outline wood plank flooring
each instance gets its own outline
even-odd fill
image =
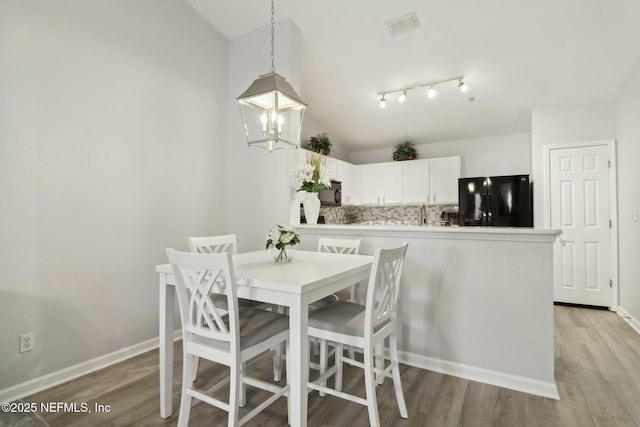
[[[404,420],[399,417],[391,380],[378,387],[378,399],[382,426],[400,427],[443,426],[469,427],[500,426],[574,426],[578,427],[599,426],[640,426],[640,336],[615,314],[607,311],[572,307],[555,306],[555,374],[561,400],[557,401],[402,365],[402,378],[410,419]],[[181,376],[181,350],[179,341],[176,345],[176,359],[173,404],[175,415],[165,421],[159,417],[158,376],[158,351],[152,351],[72,381],[25,398],[22,402],[87,402],[92,410],[94,403],[111,406],[109,413],[53,413],[39,412],[34,416],[16,417],[0,414],[0,426],[176,426]],[[366,407],[328,396],[321,399],[316,392],[309,394],[309,427],[363,427],[369,425]],[[226,426],[226,413],[201,403],[192,409],[191,426]],[[286,401],[281,399],[251,422],[251,426],[274,427],[287,425]],[[362,394],[361,371],[355,368],[345,368],[344,389]],[[270,361],[266,357],[251,368],[250,374],[268,380],[271,374]],[[221,377],[226,374],[221,368],[203,363],[199,377]],[[248,408],[265,397],[265,393],[248,388]]]

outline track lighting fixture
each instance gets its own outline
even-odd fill
[[[463,93],[467,92],[469,88],[464,82],[461,77],[459,80],[458,86],[462,93]]]
[[[377,92],[377,95],[380,96],[380,108],[386,108],[386,95],[393,93],[401,92],[397,101],[403,104],[407,97],[407,91],[418,88],[428,87],[427,94],[426,92],[428,98],[432,99],[437,96],[437,92],[434,86],[450,82],[458,82],[458,87],[464,94],[469,88],[464,81],[464,75],[452,78],[438,81],[416,83],[410,86],[401,88]]]

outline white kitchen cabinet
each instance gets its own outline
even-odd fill
[[[362,204],[399,204],[403,202],[403,179],[402,164],[395,162],[391,163],[381,163],[357,166],[360,170],[361,174]]]
[[[357,197],[356,190],[358,183],[356,176],[356,169],[355,165],[342,161],[338,161],[337,165],[338,167],[338,174],[337,172],[338,179],[342,184],[342,205],[352,205],[359,204],[359,201]]]
[[[458,179],[460,175],[460,156],[408,161],[403,162],[403,170],[404,204],[424,203],[433,204],[458,204]]]
[[[460,156],[436,158],[430,160],[430,191],[431,203],[442,204],[456,204],[459,202],[458,193],[458,180],[460,176]]]
[[[430,162],[429,158],[424,160],[419,160],[403,161],[403,178],[404,196],[403,200],[405,204],[425,203],[429,203],[430,195]]]

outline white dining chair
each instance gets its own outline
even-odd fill
[[[375,253],[367,290],[366,302],[364,306],[349,301],[339,301],[310,312],[309,317],[309,336],[332,342],[336,345],[335,362],[333,366],[320,374],[316,380],[309,383],[309,388],[349,400],[368,407],[370,425],[374,427],[380,426],[375,387],[387,377],[393,378],[395,393],[401,418],[409,418],[402,390],[399,367],[396,332],[398,295],[403,266],[408,244],[406,243],[399,247],[388,249],[377,249]],[[366,399],[342,391],[342,381],[343,363],[364,368]],[[374,365],[374,358],[383,356],[374,354],[374,349],[382,347],[388,337],[390,361],[385,367],[386,361],[379,368]],[[342,345],[348,345],[362,349],[364,356],[363,362],[343,356]],[[330,388],[325,385],[328,378],[335,374],[335,388]]]
[[[318,252],[336,253],[343,254],[359,254],[359,251],[362,239],[327,238],[320,236],[318,242]],[[323,306],[334,301],[354,300],[356,285],[354,285],[348,290],[342,290],[319,300],[311,304],[314,307]]]
[[[355,255],[359,254],[360,247],[362,239],[331,238],[320,236],[318,242],[317,252],[321,252],[342,254]],[[339,291],[333,294],[327,296],[310,304],[310,309],[313,310],[338,301],[354,301],[356,287],[355,283],[351,288]],[[322,372],[326,371],[328,360],[332,353],[329,352],[328,344],[326,340],[312,339],[312,347],[315,356],[319,356],[319,364],[311,362],[309,366]],[[352,359],[354,355],[353,348],[349,347],[349,355]],[[325,395],[322,391],[319,395],[323,396]]]
[[[282,387],[247,376],[243,368],[246,362],[282,343],[288,343],[288,317],[271,311],[248,308],[239,309],[231,253],[204,254],[167,249],[167,254],[176,278],[183,337],[183,368],[182,391],[178,425],[184,427],[188,425],[192,398],[197,399],[228,412],[228,426],[239,426],[245,423],[282,396],[288,396],[289,385]],[[207,359],[215,363],[229,366],[230,375],[208,390],[197,389],[191,379],[194,357]],[[240,384],[245,384],[271,392],[272,396],[268,398],[241,418],[239,418]],[[213,396],[228,383],[229,387],[228,403]],[[227,298],[227,309],[219,308],[213,300],[216,295]]]
[[[188,237],[188,243],[191,252],[204,253],[222,253],[226,252],[234,254],[238,252],[237,238],[235,234],[228,234],[226,235],[219,235],[199,237]],[[275,381],[280,381],[282,372],[281,364],[282,352],[279,347],[275,349],[273,358],[274,362],[273,368]],[[242,298],[238,298],[238,303],[241,308],[250,308],[273,309],[272,305]],[[226,298],[221,295],[213,297],[217,306],[226,309]],[[194,364],[193,380],[197,379],[197,373],[199,366],[199,362],[196,357]],[[245,387],[241,385],[242,391],[240,401],[240,407],[245,406]]]

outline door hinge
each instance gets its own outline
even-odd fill
[[[609,159],[608,164],[608,168],[611,169],[611,162]]]
[[[612,288],[613,284],[612,283],[612,279],[610,279],[610,283],[608,284],[610,284],[610,288]]]
[[[612,228],[612,221],[610,218],[609,223],[609,228]]]

